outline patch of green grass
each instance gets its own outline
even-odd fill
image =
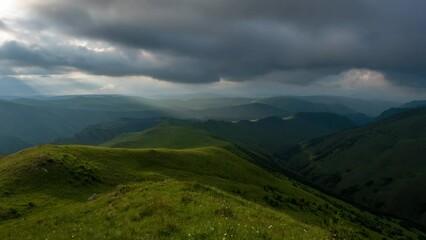
[[[180,239],[189,234],[195,239],[215,239],[226,230],[235,229],[238,223],[250,226],[265,235],[264,239],[280,239],[288,233],[296,239],[311,239],[314,235],[321,239],[331,239],[334,234],[336,239],[406,239],[417,236],[401,227],[394,221],[381,219],[283,177],[275,176],[224,148],[218,147],[209,147],[179,150],[165,149],[119,149],[99,147],[75,146],[40,146],[3,158],[0,162],[0,214],[5,216],[0,222],[0,233],[10,238],[21,239],[28,235],[67,240],[80,223],[91,226],[79,238],[83,239],[92,234],[97,238],[119,239],[143,237],[148,238],[171,238]],[[239,232],[231,232],[235,239],[259,239],[250,230]],[[207,228],[200,227],[211,223],[216,229],[220,229],[219,233],[209,233]],[[278,232],[270,235],[265,226],[279,227]],[[229,223],[222,218],[235,219],[223,228],[216,225]],[[295,231],[286,229],[285,225],[294,226]],[[109,200],[117,194],[117,200]],[[89,197],[96,200],[88,201]],[[283,228],[279,223],[285,224]]]
[[[163,124],[159,126],[139,133],[125,133],[107,142],[102,144],[102,146],[124,148],[166,148],[177,149],[192,148],[210,146],[225,146],[230,145],[229,143],[216,137],[215,137],[204,131],[193,128],[174,126],[165,126]]]
[[[83,203],[73,203],[53,209],[46,213],[34,214],[24,221],[5,222],[0,233],[0,238],[5,239],[66,239],[208,239],[283,239],[287,238],[304,239],[331,239],[331,233],[319,227],[303,224],[283,213],[272,210],[233,196],[213,188],[171,180],[153,182],[149,181],[135,184],[122,185],[109,192],[100,195],[94,200]]]

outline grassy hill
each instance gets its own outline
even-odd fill
[[[72,138],[59,141],[59,143],[84,144],[99,145],[102,141],[106,142],[107,146],[112,146],[115,142],[134,141],[144,142],[138,147],[150,147],[148,141],[152,141],[151,146],[174,147],[169,144],[159,144],[160,141],[166,141],[179,142],[177,139],[181,138],[181,142],[185,145],[190,141],[194,147],[197,141],[204,145],[203,141],[195,136],[190,137],[189,133],[193,134],[203,132],[202,136],[206,136],[204,132],[208,132],[212,138],[220,138],[231,142],[253,147],[262,148],[272,152],[292,147],[301,141],[307,140],[312,138],[329,134],[348,128],[356,126],[346,118],[335,114],[327,113],[299,113],[287,118],[272,117],[251,121],[244,121],[230,122],[210,120],[202,122],[203,121],[180,120],[172,119],[164,120],[163,124],[159,125],[155,132],[146,138],[146,141],[141,140],[146,133],[138,133],[160,122],[162,119],[122,119],[118,121],[94,125],[89,127],[77,134]],[[173,127],[170,129],[162,129],[160,135],[160,128]],[[116,139],[120,134],[126,134]]]
[[[167,123],[165,123],[151,129],[141,132],[123,134],[113,139],[102,144],[102,146],[124,148],[160,148],[181,149],[211,146],[229,146],[229,143],[214,136],[205,131],[187,127],[174,126]]]
[[[426,169],[426,108],[407,111],[393,115],[385,119],[363,127],[347,130],[324,138],[306,142],[302,144],[296,149],[284,155],[285,163],[295,171],[317,186],[373,209],[405,218],[426,226],[426,196],[423,191],[426,187],[426,177],[424,173]]]
[[[101,145],[104,141],[107,146],[114,146],[119,143],[127,142],[127,143],[119,145],[123,147],[159,147],[176,148],[175,143],[190,147],[205,146],[204,143],[218,138],[250,148],[254,148],[260,151],[274,152],[293,147],[300,142],[316,137],[327,135],[344,129],[354,127],[354,124],[346,118],[336,114],[328,113],[299,113],[287,118],[272,117],[251,121],[242,121],[230,122],[210,120],[206,121],[179,120],[173,119],[164,120],[164,123],[155,128],[155,131],[141,132],[155,125],[162,120],[158,118],[152,119],[123,119],[113,122],[90,126],[72,138],[67,139],[63,139],[57,142],[63,144],[78,144]],[[208,132],[210,136],[210,140],[203,139]],[[130,146],[128,142],[137,142]],[[146,133],[152,133],[145,137]],[[166,144],[167,141],[174,144]]]
[[[285,178],[272,175],[229,151],[218,147],[207,147],[181,150],[159,149],[116,149],[97,147],[69,146],[40,146],[0,159],[0,238],[5,239],[22,239],[30,237],[37,239],[101,238],[116,239],[133,239],[138,236],[150,239],[168,239],[172,238],[209,239],[225,238],[246,239],[281,239],[285,238],[304,239],[380,239],[387,238],[396,239],[418,238],[420,233],[409,232],[398,226],[394,220],[384,220],[350,206]]]

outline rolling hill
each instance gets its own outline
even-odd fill
[[[194,148],[208,146],[229,146],[229,143],[212,135],[205,131],[187,127],[174,126],[166,123],[151,129],[141,132],[123,134],[113,139],[101,144],[103,146],[119,148],[157,148],[180,149]]]
[[[334,112],[345,115],[357,125],[366,123],[369,118],[342,105],[338,105],[310,102],[318,99],[303,100],[292,97],[260,98],[241,98],[221,97],[190,99],[153,99],[138,97],[111,95],[88,95],[86,96],[69,96],[53,97],[13,98],[6,100],[0,100],[0,135],[9,136],[15,139],[23,139],[26,143],[33,145],[52,142],[57,139],[69,138],[90,125],[112,121],[122,118],[138,118],[171,117],[186,119],[251,120],[274,116],[283,117],[300,112]],[[18,143],[14,146],[6,147],[0,146],[0,152],[11,153],[10,149],[22,149],[23,145]],[[100,139],[99,143],[106,139]]]
[[[286,118],[272,117],[249,121],[238,121],[232,122],[211,120],[207,121],[200,121],[169,119],[152,129],[145,128],[147,121],[151,123],[152,119],[133,119],[121,120],[105,124],[100,124],[89,127],[78,134],[73,138],[67,140],[59,141],[59,143],[99,145],[102,138],[107,146],[111,146],[127,142],[138,142],[135,146],[144,147],[154,146],[162,142],[167,142],[167,140],[175,141],[181,137],[183,146],[190,142],[195,146],[197,141],[203,142],[202,138],[197,138],[198,133],[209,133],[212,139],[219,138],[242,146],[272,153],[295,146],[300,142],[316,137],[327,135],[347,128],[356,127],[353,123],[346,118],[336,114],[326,113],[299,113]],[[139,125],[142,130],[136,130],[132,133],[131,129],[137,129]],[[170,144],[163,147],[174,148]],[[156,139],[146,135],[151,135],[152,132]],[[152,141],[156,144],[153,145],[148,141]],[[104,136],[100,138],[96,136]]]
[[[188,238],[193,239],[214,239],[218,237],[245,239],[281,239],[286,238],[309,239],[358,239],[411,238],[421,237],[422,233],[408,231],[400,227],[395,220],[379,218],[282,177],[274,176],[230,151],[220,147],[204,147],[178,150],[164,149],[117,149],[97,147],[69,146],[45,146],[35,147],[0,159],[0,238],[19,239],[31,237],[60,239],[79,238],[110,238],[131,239],[138,235],[150,239]]]
[[[424,192],[426,180],[424,173],[426,169],[426,162],[424,156],[426,156],[426,108],[406,111],[362,127],[348,130],[326,137],[306,142],[289,152],[284,153],[283,158],[285,164],[295,172],[313,184],[369,208],[404,218],[422,225],[426,227],[426,196]]]

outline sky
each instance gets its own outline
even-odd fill
[[[426,1],[420,0],[239,0],[0,0],[0,95],[58,95],[81,94],[125,94],[149,96],[207,92],[229,95],[334,95],[403,101],[426,98]]]

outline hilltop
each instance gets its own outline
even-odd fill
[[[50,237],[59,239],[68,238],[72,234],[83,237],[101,232],[110,238],[115,237],[129,238],[137,233],[148,234],[153,238],[179,237],[189,234],[202,235],[206,238],[213,238],[219,234],[229,233],[239,237],[253,236],[250,229],[237,228],[238,224],[251,226],[266,238],[281,239],[286,236],[301,239],[331,239],[334,234],[340,238],[353,239],[363,238],[380,239],[384,236],[410,235],[414,237],[416,233],[411,233],[398,226],[396,221],[383,220],[282,177],[272,175],[229,150],[219,147],[204,147],[180,150],[160,149],[116,149],[97,147],[69,146],[40,146],[0,159],[1,219],[0,234],[11,239],[29,236]],[[148,224],[160,224],[155,228],[149,230],[136,227],[139,221]],[[202,219],[206,220],[217,232],[200,225]],[[39,222],[38,227],[28,228],[23,226]],[[194,223],[198,218],[189,218],[193,214],[204,217]],[[275,226],[268,231],[269,225]]]

